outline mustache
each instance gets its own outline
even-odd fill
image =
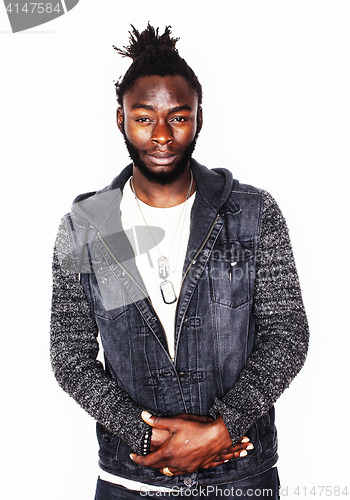
[[[177,148],[167,147],[169,146],[163,147],[158,145],[153,148],[144,150],[141,150],[141,153],[145,154],[162,153],[180,154],[184,153],[185,149],[181,148]]]

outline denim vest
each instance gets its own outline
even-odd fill
[[[196,181],[197,191],[191,215],[191,230],[183,272],[183,281],[177,305],[175,332],[175,361],[170,358],[164,330],[153,308],[135,263],[133,251],[121,224],[120,211],[121,190],[132,171],[131,164],[103,191],[78,197],[70,215],[75,264],[81,274],[81,281],[94,313],[99,329],[105,356],[105,369],[136,404],[162,416],[172,416],[185,413],[207,415],[216,397],[220,399],[233,387],[255,346],[255,328],[252,308],[254,291],[256,250],[259,239],[262,204],[262,193],[254,187],[242,185],[232,179],[230,172],[224,169],[209,170],[191,159],[191,168]],[[273,408],[256,421],[246,433],[255,447],[246,457],[234,459],[218,467],[182,476],[166,477],[157,470],[136,465],[128,456],[133,451],[119,438],[97,423],[100,467],[110,473],[153,485],[180,488],[196,488],[200,486],[230,482],[259,473],[271,467],[277,461],[277,441]]]

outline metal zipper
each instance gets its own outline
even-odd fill
[[[182,279],[180,287],[181,288],[186,276],[187,276],[188,273],[190,268],[192,265],[196,260],[198,256],[203,249],[207,242],[214,228],[219,217],[219,214],[217,214],[216,218],[210,229],[206,238],[198,251],[190,263]]]
[[[216,224],[219,217],[219,213],[218,213],[203,243],[191,261],[185,273],[181,282],[180,289],[192,265],[196,260],[198,256],[203,249],[207,242]],[[174,363],[177,358],[177,353],[179,341],[179,337],[176,343],[175,350],[175,354]],[[183,318],[179,328],[179,332],[181,331],[184,319],[185,318]]]

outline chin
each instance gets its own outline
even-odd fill
[[[177,164],[170,166],[161,166],[149,167],[141,160],[136,161],[132,158],[135,166],[146,179],[152,182],[162,185],[172,184],[173,183],[180,178],[185,171],[188,164],[188,160],[181,162],[181,159]]]

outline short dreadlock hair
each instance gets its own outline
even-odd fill
[[[113,46],[118,53],[124,57],[130,57],[133,61],[131,65],[125,74],[115,85],[118,103],[121,107],[123,104],[123,97],[127,90],[131,90],[139,78],[154,75],[162,77],[169,76],[182,76],[187,82],[189,86],[198,96],[198,106],[200,106],[202,101],[202,88],[197,77],[193,71],[188,65],[185,60],[180,57],[175,46],[179,38],[171,37],[171,26],[166,26],[163,35],[159,35],[159,28],[156,29],[148,23],[147,28],[141,33],[131,24],[132,29],[129,33],[130,46],[123,46],[123,50]]]

